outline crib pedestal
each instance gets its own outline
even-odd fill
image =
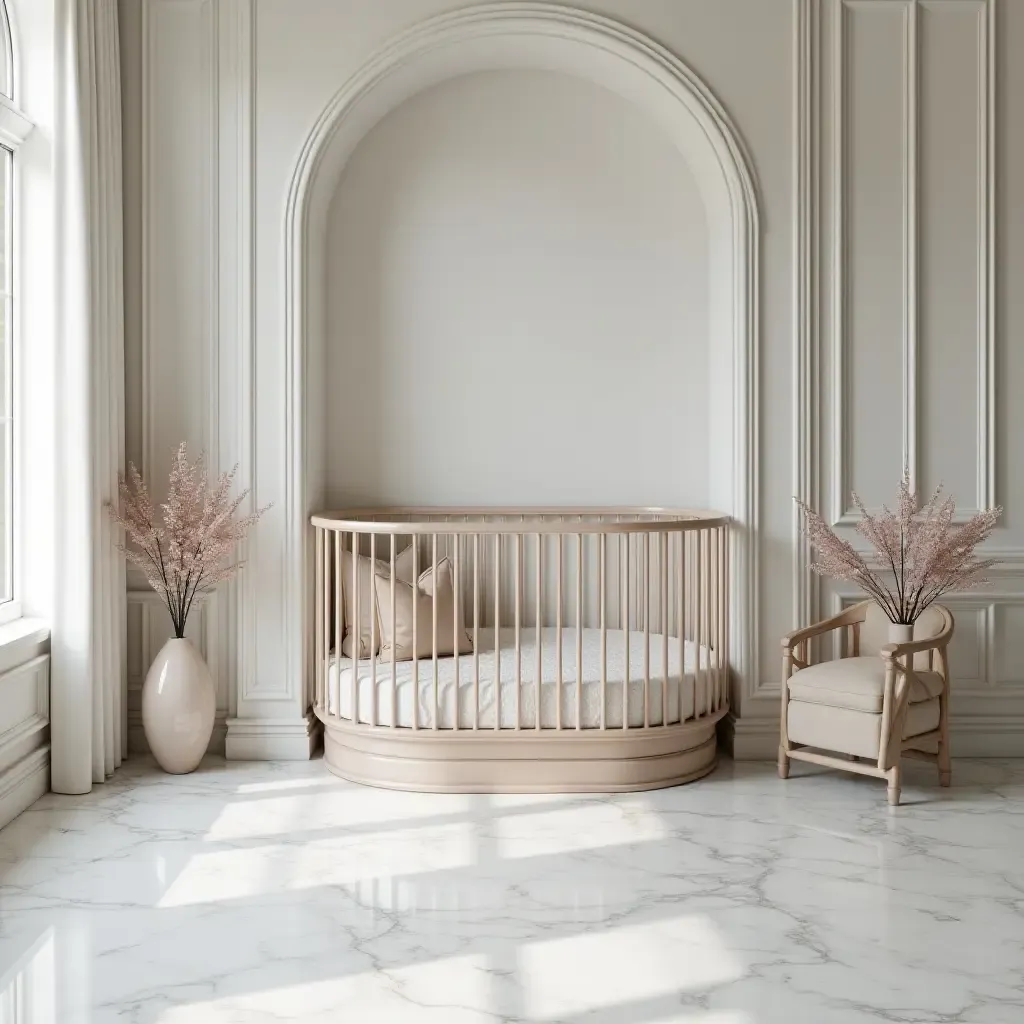
[[[605,731],[600,735],[563,731],[476,733],[464,730],[453,733],[355,726],[336,717],[320,716],[324,726],[324,762],[331,772],[350,781],[392,789],[426,792],[493,793],[579,793],[640,791],[673,786],[701,778],[713,771],[717,763],[716,724],[725,711],[669,728]]]

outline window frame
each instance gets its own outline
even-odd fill
[[[10,316],[7,326],[10,359],[4,352],[6,364],[5,382],[9,429],[5,441],[10,476],[2,483],[8,535],[3,541],[10,547],[4,587],[10,589],[7,596],[0,594],[0,625],[21,618],[23,610],[19,592],[21,569],[17,496],[22,475],[20,445],[16,442],[20,417],[19,354],[20,347],[19,272],[20,255],[19,230],[22,196],[18,152],[32,131],[34,123],[18,106],[16,50],[8,0],[0,0],[0,45],[4,46],[7,68],[6,81],[0,84],[0,145],[11,153],[9,189],[5,209],[5,279],[0,290],[7,295],[1,300],[9,303]]]

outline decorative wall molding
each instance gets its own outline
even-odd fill
[[[49,726],[49,654],[43,653],[0,674],[0,698],[2,702],[0,709],[0,771],[6,771],[16,762],[29,754],[45,740],[44,734]]]
[[[262,718],[228,719],[225,755],[230,760],[308,760],[316,749],[319,737],[318,723],[311,711],[301,717],[284,719]]]
[[[793,365],[795,401],[793,407],[793,453],[794,495],[815,508],[819,507],[820,457],[819,449],[821,372],[819,351],[820,339],[820,60],[820,0],[794,0],[793,177],[794,232],[793,305],[794,335]],[[815,622],[819,603],[819,577],[810,570],[811,552],[801,530],[801,514],[794,503],[792,510],[793,576],[793,623]]]
[[[978,158],[983,189],[979,190],[978,228],[979,278],[978,341],[978,421],[979,453],[976,508],[963,510],[968,513],[997,505],[996,458],[995,355],[996,270],[995,259],[996,171],[995,151],[996,135],[996,9],[995,0],[978,0],[978,34],[980,81],[978,94],[983,107],[979,111]]]
[[[50,789],[49,701],[49,653],[40,653],[0,673],[0,827],[4,826]]]
[[[850,147],[848,135],[847,94],[848,35],[846,31],[847,11],[853,9],[883,9],[873,0],[835,0],[831,19],[832,211],[832,383],[831,387],[833,462],[832,518],[834,525],[854,525],[860,516],[848,503],[853,486],[850,473],[851,435],[847,425],[848,391],[848,253],[846,197]],[[902,339],[903,390],[902,453],[913,485],[918,479],[918,296],[917,223],[918,195],[917,162],[918,55],[917,0],[896,0],[883,8],[890,11],[898,3],[903,12],[902,110],[903,114],[902,184],[903,292]]]
[[[254,315],[255,163],[255,18],[252,0],[218,0],[218,30],[217,65],[220,83],[217,122],[220,134],[218,195],[219,239],[218,289],[220,296],[220,342],[217,353],[221,368],[219,422],[224,466],[238,464],[241,486],[249,488],[248,511],[260,506],[256,459]],[[249,539],[241,556],[248,566],[225,590],[225,630],[230,638],[229,666],[237,684],[230,707],[233,713],[238,700],[274,697],[257,691],[255,668],[255,595],[253,582],[259,557],[257,529]]]
[[[155,106],[157,95],[154,85],[154,76],[159,65],[161,36],[161,19],[179,16],[182,11],[197,13],[206,22],[203,42],[212,42],[213,5],[218,0],[143,0],[141,7],[142,81],[141,225],[142,245],[142,443],[143,463],[140,469],[144,476],[151,475],[159,462],[155,453],[158,440],[155,394],[160,388],[159,366],[154,367],[154,340],[160,325],[155,299],[160,284],[165,278],[161,258],[167,255],[166,239],[160,238],[153,221],[154,212],[160,208],[162,192],[157,176],[165,164],[158,151],[159,142],[164,136]],[[195,381],[198,393],[206,397],[208,410],[215,394],[209,378],[210,361],[206,359],[201,377]],[[203,450],[211,451],[211,425],[214,421],[205,411],[201,429]],[[207,88],[212,103],[215,95],[211,60],[207,67]],[[207,136],[213,163],[216,156],[216,136]],[[212,217],[210,245],[216,252],[216,226]],[[208,298],[211,308],[215,307],[215,289],[210,286]]]
[[[831,162],[832,194],[831,321],[832,521],[837,526],[854,526],[860,515],[849,503],[854,484],[851,475],[851,434],[848,422],[848,299],[845,183],[850,165],[846,110],[848,58],[846,24],[848,10],[890,11],[898,5],[903,11],[903,53],[902,76],[903,142],[902,179],[903,203],[903,310],[902,333],[903,401],[902,435],[903,457],[914,487],[920,484],[920,336],[919,197],[920,11],[970,8],[977,11],[980,75],[977,144],[977,165],[981,184],[977,215],[978,289],[977,370],[978,453],[976,492],[972,506],[958,508],[958,521],[996,503],[995,400],[995,286],[994,249],[995,185],[995,0],[831,0],[831,111],[833,122]]]
[[[608,17],[550,3],[516,2],[477,5],[430,17],[385,45],[337,92],[318,119],[303,148],[288,193],[285,248],[286,445],[288,473],[285,506],[286,555],[285,598],[286,685],[307,671],[307,585],[310,500],[306,479],[307,425],[305,421],[306,347],[313,318],[308,299],[311,209],[332,186],[348,153],[388,109],[437,81],[488,67],[538,67],[584,74],[648,107],[694,157],[710,181],[711,167],[718,181],[714,186],[733,228],[722,233],[733,249],[727,264],[731,271],[733,465],[731,487],[732,511],[738,523],[733,550],[735,662],[741,697],[752,690],[757,673],[758,647],[759,406],[758,203],[749,157],[727,114],[702,81],[674,55],[649,38]],[[325,186],[329,156],[335,178]]]
[[[140,5],[141,83],[140,221],[141,235],[141,468],[159,498],[168,456],[187,431],[192,456],[204,451],[212,472],[219,472],[241,462],[241,487],[251,468],[236,452],[237,424],[224,418],[234,414],[240,402],[224,397],[248,378],[239,374],[235,350],[236,322],[224,308],[232,294],[225,286],[226,272],[243,266],[243,258],[225,241],[224,209],[229,198],[241,191],[233,166],[222,157],[230,142],[221,114],[226,90],[242,91],[241,83],[224,72],[222,55],[234,40],[233,21],[245,23],[253,17],[251,0],[144,0]],[[218,683],[218,708],[233,713],[237,655],[235,589],[245,587],[243,581],[223,587],[220,600],[201,609],[204,655]],[[191,218],[175,216],[185,205],[174,205],[174,189],[184,170]],[[137,580],[129,580],[129,603],[142,603]],[[139,637],[129,636],[129,658],[137,661]],[[166,399],[168,389],[182,396],[180,408]],[[190,57],[189,68],[179,70],[183,53]],[[246,229],[251,231],[252,215],[245,217]],[[169,368],[176,376],[165,379]]]
[[[44,795],[50,790],[50,744],[46,743],[36,749],[0,774],[0,828],[5,826]]]
[[[954,758],[1001,757],[1024,757],[1024,714],[966,716],[951,712],[951,745]],[[759,718],[749,719],[745,717],[723,720],[722,744],[735,760],[776,762],[779,739],[778,719]],[[799,781],[795,774],[788,786]],[[954,786],[956,770],[954,761]]]

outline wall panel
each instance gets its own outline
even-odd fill
[[[887,498],[913,445],[912,410],[906,409],[907,375],[917,332],[908,285],[914,275],[915,239],[912,181],[916,156],[913,133],[914,29],[912,3],[873,3],[845,0],[833,14],[834,50],[832,118],[835,221],[835,345],[837,462],[834,520],[852,520],[850,492],[854,488],[869,506]]]
[[[212,473],[219,469],[219,321],[217,164],[219,159],[217,53],[217,0],[144,0],[121,7],[123,93],[125,97],[126,371],[128,454],[140,466],[158,501],[165,495],[168,470],[177,445],[186,440],[192,459],[204,452]],[[169,616],[152,593],[136,591],[146,584],[136,572],[129,573],[129,741],[138,750],[141,735],[137,691],[151,661],[171,629]],[[221,718],[233,703],[233,690],[225,664],[226,647],[218,637],[223,620],[205,606],[193,612],[194,628],[218,685],[217,704]]]
[[[1024,750],[1023,534],[1016,527],[1024,486],[1019,404],[1024,291],[1014,285],[1024,264],[1024,126],[1020,62],[1012,59],[1024,46],[1024,4],[1002,0],[684,0],[669,4],[614,0],[578,0],[578,4],[648,33],[698,71],[735,121],[756,171],[760,221],[761,316],[759,518],[761,669],[734,724],[738,751],[772,756],[777,710],[776,635],[835,602],[834,587],[818,596],[792,516],[791,493],[825,502],[832,518],[853,525],[848,492],[855,487],[870,505],[891,498],[904,458],[924,491],[944,480],[966,509],[1003,499],[1010,507],[995,544],[1011,552],[1011,565],[988,591],[955,596],[958,752]],[[221,468],[241,461],[241,478],[276,507],[260,526],[252,572],[240,588],[222,591],[204,619],[218,668],[220,711],[278,728],[297,700],[277,624],[283,618],[281,524],[294,466],[279,437],[288,412],[281,339],[285,317],[281,238],[289,182],[309,130],[337,88],[386,40],[450,5],[438,0],[122,0],[125,110],[128,450],[158,480],[180,438],[208,450]],[[130,623],[132,679],[144,676],[142,609],[134,606]]]
[[[968,509],[982,507],[994,500],[994,437],[992,427],[992,328],[989,304],[989,275],[992,189],[990,151],[990,72],[988,6],[985,2],[952,4],[932,1],[920,5],[920,155],[919,178],[920,228],[920,486],[927,492],[943,481]]]

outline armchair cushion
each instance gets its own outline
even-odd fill
[[[880,752],[882,719],[880,714],[869,714],[839,707],[807,702],[792,701],[788,707],[788,735],[791,742],[820,749],[842,752],[872,759],[878,758]],[[904,739],[931,732],[940,726],[940,700],[930,699],[908,705],[903,731]]]
[[[791,700],[835,707],[871,714],[882,714],[886,665],[878,655],[823,662],[795,672],[788,681]],[[909,701],[912,705],[940,696],[943,689],[943,677],[935,672],[917,671],[911,682]]]

